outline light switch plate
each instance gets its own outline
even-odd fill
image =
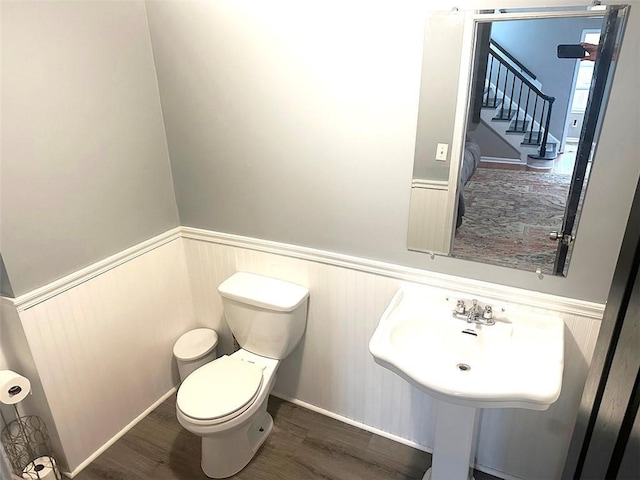
[[[449,145],[445,143],[438,143],[437,146],[436,156],[436,160],[441,161],[446,161],[447,159],[448,147]]]

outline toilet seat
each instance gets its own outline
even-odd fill
[[[250,407],[258,395],[263,382],[263,367],[250,362],[227,356],[224,356],[199,368],[186,378],[179,389],[177,397],[177,406],[181,413],[191,421],[198,424],[205,424],[213,425],[227,421],[239,415]]]

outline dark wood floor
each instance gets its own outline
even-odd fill
[[[268,409],[274,419],[273,431],[247,467],[231,478],[241,480],[397,480],[421,479],[431,461],[431,455],[335,420],[271,396]],[[108,479],[113,480],[207,480],[200,468],[200,438],[184,430],[175,419],[175,394],[157,408],[74,478],[78,480]],[[479,472],[475,476],[475,480],[488,480],[496,478]]]

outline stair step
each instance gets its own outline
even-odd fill
[[[507,134],[515,133],[519,134],[523,134],[527,132],[529,128],[531,122],[527,119],[517,119],[512,122],[509,127],[506,131]],[[515,124],[517,120],[517,125]]]
[[[547,155],[552,154],[554,159],[555,158],[557,157],[557,143],[553,142],[548,142],[546,147]]]
[[[489,86],[488,88],[486,85],[483,91],[483,96],[495,96],[495,90],[493,86]]]
[[[557,145],[554,141],[547,144],[545,154],[541,156],[538,152],[534,154],[529,154],[528,157],[533,159],[544,160],[551,160],[557,158]]]
[[[510,111],[507,109],[502,110],[502,108],[497,114],[497,115],[492,118],[492,121],[511,121],[517,112],[514,110]]]
[[[537,171],[544,172],[548,172],[553,169],[554,161],[553,159],[537,158],[533,156],[529,155],[527,158],[527,169]]]
[[[497,97],[491,96],[488,98],[483,100],[482,108],[499,108],[502,102],[502,96]]]
[[[531,132],[525,132],[524,137],[520,145],[527,146],[533,146],[540,145],[543,137],[544,133],[543,131],[535,131]],[[529,136],[531,138],[529,141]]]
[[[529,157],[528,166],[531,161],[532,168],[544,169],[546,164],[553,165],[553,161],[558,155],[558,145],[556,139],[549,135],[547,140],[546,151],[540,156],[540,146],[545,133],[544,129],[521,109],[517,102],[511,99],[507,102],[502,92],[489,85],[485,85],[482,100],[482,117],[486,123],[491,115],[491,122],[509,122],[506,127],[498,124],[491,128],[516,149],[521,151],[522,159]],[[517,134],[521,137],[512,137]],[[493,109],[487,112],[486,109]]]

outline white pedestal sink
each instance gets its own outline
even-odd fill
[[[432,466],[426,473],[422,480],[443,479],[468,479],[472,478],[479,414],[479,410],[475,408],[458,406],[444,401],[439,401],[437,414],[434,451],[432,459]]]
[[[424,287],[404,287],[396,293],[385,311],[370,341],[369,348],[376,362],[396,373],[415,386],[438,400],[434,451],[432,465],[425,475],[423,480],[466,480],[470,478],[474,461],[479,408],[524,408],[544,411],[559,397],[562,381],[564,354],[564,323],[560,317],[534,313],[508,306],[494,310],[495,325],[475,325],[451,316],[460,296],[432,290],[427,294]]]

